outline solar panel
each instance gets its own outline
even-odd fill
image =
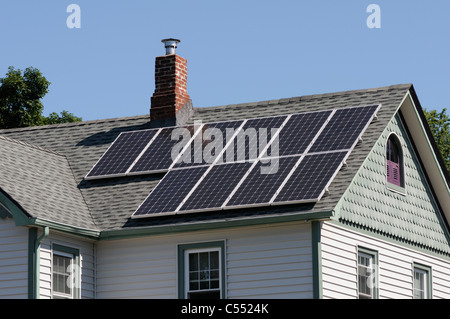
[[[188,147],[177,162],[172,166],[175,168],[203,165],[208,165],[214,162],[220,152],[224,149],[228,142],[234,135],[234,134],[244,121],[242,119],[237,121],[223,122],[204,124],[200,133],[193,139]],[[218,163],[226,162],[227,160],[226,153],[223,153],[223,159]]]
[[[181,151],[183,146],[186,146],[188,142],[194,134],[194,130],[198,128],[192,126],[188,126],[184,127],[177,127],[163,128],[155,139],[145,151],[129,172],[132,174],[136,173],[140,174],[150,172],[156,172],[167,171],[172,164],[174,159],[174,155],[178,155]],[[174,154],[172,153],[175,149]]]
[[[127,132],[121,133],[112,144],[87,175],[85,179],[125,174],[130,166],[141,152],[155,136],[159,130],[147,130]]]
[[[303,154],[313,139],[332,112],[330,109],[329,111],[305,113],[292,115],[289,120],[280,132],[278,140],[279,146],[279,156],[299,154]]]
[[[370,124],[370,120],[379,106],[374,104],[373,106],[351,107],[353,108],[338,109],[314,144],[310,150],[310,152],[320,152],[347,149],[351,148],[358,137],[364,130],[367,125]]]
[[[325,153],[313,155],[306,155],[293,173],[287,180],[284,185],[274,199],[273,203],[278,204],[295,203],[309,201],[316,201],[320,199],[325,191],[326,186],[331,183],[332,179],[339,170],[348,152],[344,151],[340,152]]]
[[[176,209],[207,169],[207,167],[203,166],[187,169],[178,169],[169,171],[141,205],[134,214],[136,217],[156,214],[160,215],[166,213],[173,213]]]
[[[300,158],[300,156],[273,158],[258,162],[247,177],[239,187],[226,205],[227,207],[240,206],[249,206],[263,204],[268,204],[289,173]]]
[[[183,206],[179,210],[180,212],[187,211],[198,211],[206,209],[217,209],[221,207],[229,195],[239,182],[244,175],[249,169],[252,164],[247,162],[243,163],[232,163],[217,165],[213,166],[211,169],[191,195],[187,199]]]
[[[262,151],[272,138],[273,134],[279,130],[285,122],[288,116],[274,116],[276,117],[271,117],[251,119],[247,121],[234,140],[226,150],[227,162],[229,162],[234,159],[234,161],[243,161],[256,160]],[[271,148],[269,148],[268,154],[271,155]]]

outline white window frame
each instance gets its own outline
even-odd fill
[[[184,258],[185,262],[184,269],[184,275],[185,283],[184,281],[185,293],[185,298],[188,298],[189,293],[202,292],[214,291],[218,291],[220,295],[220,298],[222,298],[222,284],[223,286],[222,279],[222,253],[220,247],[210,247],[212,248],[192,249],[186,249],[184,252]],[[218,264],[219,284],[219,288],[209,289],[190,290],[189,261],[189,255],[192,254],[202,253],[204,252],[217,252],[219,260],[218,259]]]
[[[431,268],[427,266],[422,266],[424,265],[414,263],[413,266],[412,272],[413,284],[413,299],[430,299],[432,295],[431,278]],[[423,291],[415,286],[416,280],[415,281],[416,275],[416,273],[423,275],[423,290],[424,297],[422,298],[416,298],[416,291]]]
[[[373,250],[364,248],[362,247],[358,247],[357,252],[357,297],[360,299],[378,299],[378,273],[377,269],[378,265],[378,252]],[[359,271],[360,267],[360,263],[359,260],[360,256],[364,257],[369,259],[370,265],[362,267],[368,267],[370,270],[370,276],[375,275],[374,287],[370,288],[370,295],[364,294],[366,293],[361,293],[360,289],[361,289],[359,282],[360,282],[360,275]],[[367,298],[360,298],[365,297]]]
[[[73,254],[68,253],[56,250],[54,250],[52,256],[52,265],[51,276],[52,294],[52,298],[56,297],[58,298],[69,299],[73,299],[74,297],[74,287],[70,288],[70,294],[61,293],[61,292],[54,291],[54,267],[53,265],[55,257],[56,256],[67,258],[71,259],[69,266],[71,267],[69,272],[69,276],[73,274],[73,269],[75,261],[75,258]],[[63,283],[66,284],[68,283]]]

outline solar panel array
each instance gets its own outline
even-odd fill
[[[89,179],[158,172],[168,172],[131,217],[136,218],[195,212],[237,208],[310,202],[315,202],[321,199],[332,181],[374,117],[380,105],[372,105],[323,111],[223,122],[122,133],[99,160],[85,178]]]

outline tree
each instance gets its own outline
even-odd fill
[[[82,121],[82,118],[76,116],[72,113],[67,112],[69,111],[63,110],[59,115],[55,112],[50,113],[48,117],[44,117],[43,119],[43,123],[44,125],[55,124],[78,122]]]
[[[450,121],[449,117],[446,113],[447,109],[445,108],[440,112],[435,110],[427,111],[425,108],[424,111],[425,115],[430,128],[439,150],[442,155],[445,164],[448,172],[449,171],[450,173]]]
[[[42,113],[44,108],[40,100],[47,94],[50,83],[42,74],[38,69],[32,67],[26,68],[24,72],[19,69],[15,70],[14,67],[10,66],[4,78],[0,78],[0,128],[15,128],[40,125],[62,123],[81,121],[82,119],[66,111],[62,111],[60,116],[54,112],[48,117],[43,116]]]

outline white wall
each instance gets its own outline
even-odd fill
[[[51,298],[52,292],[51,278],[52,270],[52,245],[56,244],[76,249],[78,249],[80,253],[81,279],[81,298],[84,299],[95,298],[95,242],[88,240],[59,233],[50,231],[49,237],[48,237],[41,243],[40,250],[40,298],[45,299]],[[38,236],[43,235],[39,231]]]
[[[413,262],[424,264],[432,268],[432,290],[433,298],[450,298],[450,261],[408,248],[379,239],[352,231],[334,224],[325,222],[322,228],[322,266],[323,294],[324,298],[357,298],[357,249],[358,245],[377,251],[379,260],[379,299],[394,298],[413,298],[413,279],[412,275]]]
[[[312,266],[311,225],[303,223],[294,224],[277,224],[262,226],[242,227],[154,236],[120,240],[104,241],[99,242],[97,248],[97,298],[177,298],[177,244],[226,240],[226,290],[227,298],[312,298]]]
[[[9,298],[19,299],[28,298],[28,229],[24,227],[16,227],[14,220],[12,219],[0,219],[0,299]]]

